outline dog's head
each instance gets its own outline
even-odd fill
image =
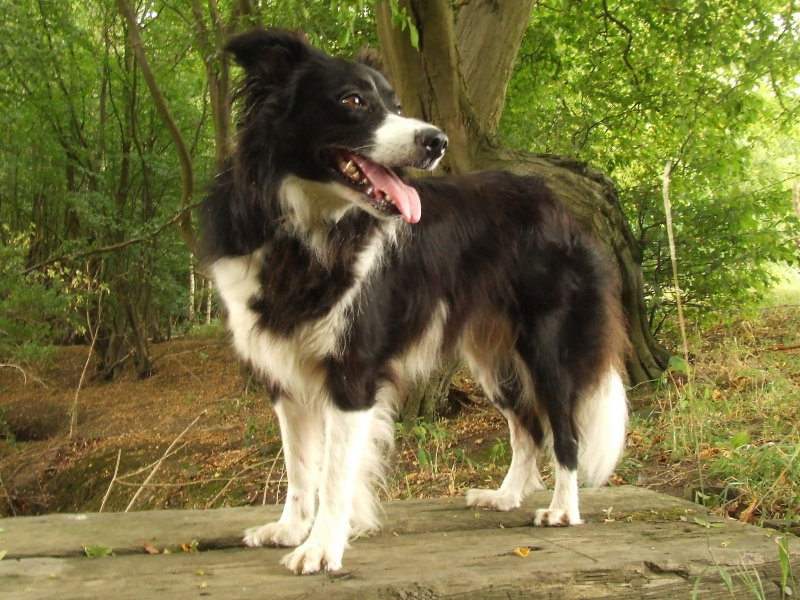
[[[420,219],[420,201],[415,189],[402,181],[394,171],[406,167],[433,169],[443,156],[448,140],[441,130],[425,122],[402,116],[397,97],[387,80],[368,58],[349,61],[333,57],[311,46],[302,35],[282,30],[255,30],[233,38],[226,47],[245,71],[242,93],[244,100],[238,151],[242,161],[269,161],[272,174],[295,176],[307,181],[325,183],[340,198],[357,205],[378,217],[391,217],[401,214],[406,221],[413,223]]]

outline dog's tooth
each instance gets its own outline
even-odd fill
[[[388,194],[385,194],[383,199],[388,202],[392,202],[392,198],[390,194],[386,193]]]
[[[365,193],[368,195],[373,196],[375,191],[375,190],[374,186],[370,185],[366,188]]]

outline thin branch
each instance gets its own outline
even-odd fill
[[[272,480],[272,475],[273,471],[281,456],[283,452],[283,448],[281,447],[273,460],[266,478],[264,488],[262,499],[262,505],[266,505],[267,493],[269,485]],[[285,473],[285,466],[281,472],[281,478],[278,483],[279,485],[283,480]],[[277,493],[276,498],[277,500]]]
[[[155,465],[145,480],[136,492],[130,501],[124,512],[129,512],[134,505],[139,495],[147,486],[149,482],[155,475],[167,457],[185,434],[196,424],[198,420],[206,414],[208,410],[203,410],[173,441],[162,456],[160,460],[155,463]]]
[[[129,40],[142,73],[150,91],[156,109],[171,137],[180,166],[181,174],[181,204],[184,209],[180,214],[179,230],[186,245],[193,251],[195,246],[195,241],[191,223],[191,213],[186,210],[189,206],[193,191],[193,173],[191,159],[184,139],[175,121],[164,96],[159,87],[152,69],[146,55],[140,33],[139,24],[131,4],[126,0],[117,0],[117,4],[128,25]]]
[[[682,296],[679,281],[677,261],[677,257],[672,216],[672,208],[670,196],[670,178],[673,165],[672,161],[668,160],[665,165],[663,176],[663,199],[666,218],[666,223],[673,274],[673,279],[678,316],[682,342],[685,365],[688,370],[689,366],[689,353],[685,322],[683,311]]]
[[[22,374],[24,383],[27,385],[29,377],[39,384],[47,389],[52,389],[44,381],[37,377],[31,374],[26,372],[21,366],[11,363],[0,363],[0,368],[9,368],[17,370]]]
[[[100,326],[103,302],[102,301],[102,290],[98,299],[97,319],[94,333],[91,329],[91,322],[88,307],[86,313],[87,319],[87,323],[92,340],[90,346],[86,361],[82,370],[70,412],[70,419],[69,438],[72,439],[75,433],[77,426],[78,411],[79,403],[79,396],[84,383],[87,370],[93,354]]]
[[[104,508],[113,486],[116,481],[121,459],[121,455],[122,449],[120,448],[119,450],[113,475],[102,501],[98,512],[103,512]]]
[[[133,238],[120,242],[71,254],[63,254],[46,260],[26,268],[22,272],[23,275],[42,269],[55,263],[67,261],[72,261],[96,255],[114,252],[133,245],[150,242],[156,238],[167,229],[180,221],[184,218],[185,213],[192,211],[200,205],[200,201],[196,203],[185,207],[149,234]]]
[[[631,30],[621,21],[612,15],[608,7],[607,0],[603,0],[603,11],[606,18],[616,25],[620,29],[625,32],[627,39],[627,45],[623,52],[623,61],[631,73],[636,87],[639,88],[640,84],[638,77],[635,70],[630,62],[629,58],[632,46],[633,35]]]

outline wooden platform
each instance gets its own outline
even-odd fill
[[[619,487],[582,491],[582,511],[586,524],[580,527],[544,529],[529,526],[534,508],[549,503],[549,492],[536,493],[519,511],[500,513],[467,509],[462,498],[387,503],[384,532],[373,537],[356,540],[345,555],[343,570],[335,575],[294,576],[277,564],[286,549],[253,549],[242,547],[239,536],[246,527],[278,518],[280,507],[252,507],[199,511],[177,511],[25,517],[0,520],[0,585],[0,599],[184,599],[188,598],[355,599],[432,600],[436,599],[657,598],[690,598],[697,584],[700,598],[732,598],[716,565],[723,567],[737,591],[736,598],[756,598],[747,589],[747,578],[762,588],[766,598],[780,598],[780,570],[775,532],[706,516],[699,506],[642,489]],[[800,573],[800,565],[792,558],[794,573]],[[793,540],[792,551],[797,552],[800,544]],[[86,549],[92,554],[111,555],[89,558]]]

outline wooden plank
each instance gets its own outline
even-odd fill
[[[744,590],[743,572],[763,584],[765,597],[780,598],[777,547],[770,531],[705,516],[697,505],[644,490],[627,487],[582,491],[584,526],[551,530],[529,527],[533,507],[548,503],[549,493],[538,493],[521,509],[507,514],[466,509],[462,498],[388,503],[384,532],[373,537],[356,540],[346,554],[342,573],[296,577],[277,564],[287,549],[251,549],[240,547],[241,529],[278,516],[278,507],[112,514],[63,515],[0,520],[0,549],[9,553],[0,563],[0,596],[4,598],[226,598],[266,597],[278,600],[293,598],[357,599],[600,598],[688,598],[700,575],[701,598],[731,598],[714,565],[725,567],[737,589]],[[144,540],[156,548],[173,547],[200,539],[199,552],[147,555],[143,549]],[[115,556],[91,559],[79,554],[89,545],[114,547]],[[529,548],[526,558],[514,553],[517,548]]]

